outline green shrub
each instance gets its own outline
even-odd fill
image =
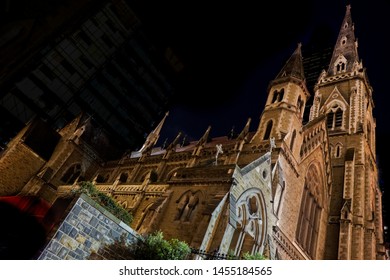
[[[132,215],[112,198],[96,189],[96,187],[90,182],[83,181],[79,183],[79,189],[75,193],[83,193],[87,195],[104,208],[126,224],[130,225],[133,219]]]
[[[247,252],[243,254],[242,257],[243,260],[267,260],[267,258],[263,255],[259,253],[251,254],[248,252]]]
[[[180,260],[185,259],[190,254],[191,250],[187,243],[183,241],[176,239],[165,240],[162,231],[156,231],[146,237],[144,241],[140,241],[132,247],[134,259],[153,260]]]

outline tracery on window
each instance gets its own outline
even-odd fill
[[[343,56],[341,55],[336,61],[334,65],[334,70],[336,74],[344,72],[346,72],[347,59]]]
[[[245,252],[255,252],[260,249],[265,240],[265,225],[266,225],[264,209],[264,199],[261,193],[254,189],[249,189],[244,193],[243,193],[236,203],[236,212],[238,225],[235,234],[237,238],[233,244],[234,254],[238,256]]]
[[[191,219],[194,215],[196,209],[197,209],[199,202],[199,194],[198,192],[194,193],[192,193],[188,191],[177,201],[176,214],[174,220],[186,221],[190,221]]]
[[[345,63],[341,62],[339,62],[336,66],[336,71],[337,73],[342,72],[344,72],[346,68],[346,67]]]
[[[337,105],[335,105],[328,111],[327,116],[327,125],[328,129],[332,130],[337,129],[341,129],[343,126],[343,110]]]
[[[283,100],[284,96],[284,90],[283,88],[280,90],[275,90],[273,93],[273,97],[271,103],[279,102]]]
[[[323,201],[322,192],[323,187],[319,169],[316,165],[312,164],[309,168],[305,178],[305,183],[301,203],[296,235],[297,240],[303,249],[307,252],[309,256],[315,259],[316,253],[317,243],[320,225],[320,221]]]

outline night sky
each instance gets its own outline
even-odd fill
[[[390,53],[387,42],[388,25],[386,20],[390,14],[390,2],[383,0],[359,1],[331,0],[325,1],[316,0],[290,1],[199,1],[189,0],[185,1],[169,0],[165,1],[133,0],[135,9],[150,32],[154,32],[156,42],[171,47],[185,66],[176,93],[175,99],[159,140],[160,145],[165,140],[171,141],[181,130],[189,140],[198,140],[211,124],[211,137],[227,135],[233,127],[237,133],[243,128],[248,118],[252,118],[251,129],[256,130],[266,100],[268,83],[274,79],[299,42],[303,43],[303,48],[321,34],[320,39],[331,41],[332,46],[334,45],[344,17],[347,4],[351,4],[352,19],[355,24],[355,35],[358,41],[358,51],[373,89],[373,95],[375,106],[374,112],[377,122],[377,158],[379,167],[381,188],[386,190],[390,180],[387,161],[389,150],[386,144],[390,142],[390,126],[387,122],[388,118],[387,102],[389,93],[386,88],[389,73]],[[390,205],[388,190],[385,194],[385,204]]]

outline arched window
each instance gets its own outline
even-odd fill
[[[109,175],[107,174],[104,176],[100,174],[98,174],[95,181],[97,182],[95,183],[104,183],[108,181],[109,177]]]
[[[343,126],[343,110],[337,105],[336,105],[332,107],[327,114],[327,125],[328,129],[333,130],[337,129],[341,129]]]
[[[296,130],[294,130],[291,138],[290,146],[290,150],[293,151],[293,148],[296,136]]]
[[[322,187],[323,189],[322,180],[318,169],[313,163],[309,168],[306,175],[304,188],[301,203],[296,235],[297,240],[303,249],[315,260],[316,255],[318,234],[319,234],[320,221],[322,208]]]
[[[341,156],[342,149],[342,145],[340,143],[336,145],[335,152],[335,157],[338,158]]]
[[[273,123],[271,119],[270,121],[268,121],[266,128],[265,134],[264,135],[263,140],[268,140],[270,136],[272,129]]]
[[[342,55],[340,55],[337,59],[334,64],[334,70],[335,74],[342,73],[346,71],[347,59]],[[345,41],[346,43],[346,39],[345,37]]]
[[[346,68],[346,67],[345,63],[341,62],[339,62],[336,67],[336,69],[337,73],[342,72],[344,72]]]
[[[80,177],[81,173],[81,165],[79,164],[75,164],[71,166],[70,166],[66,172],[64,174],[61,179],[65,184],[72,184]]]
[[[282,89],[278,91],[279,90],[275,90],[273,93],[273,95],[271,103],[279,102],[283,100],[284,96],[284,90],[282,87]]]
[[[126,183],[128,178],[128,174],[127,172],[123,172],[123,174],[122,172],[119,179],[120,183]]]
[[[279,93],[278,100],[278,102],[282,101],[284,97],[284,89],[281,89]]]
[[[177,211],[174,220],[177,220],[188,221],[192,218],[193,214],[199,203],[199,197],[197,193],[193,194],[188,192],[188,193],[184,194],[177,202],[178,203],[176,209]]]
[[[341,150],[340,146],[337,146],[336,151],[336,157],[339,158],[340,156]]]
[[[193,214],[195,210],[198,205],[199,201],[199,199],[197,195],[192,195],[189,200],[185,208],[183,213],[183,217],[184,221],[189,221],[193,215]]]
[[[278,97],[278,92],[276,89],[273,94],[273,97],[271,103],[275,103]]]
[[[335,113],[335,128],[341,127],[342,126],[343,116],[343,111],[339,108],[338,108]]]
[[[301,113],[303,109],[304,105],[304,103],[301,98],[301,96],[299,96],[297,102],[297,106],[296,104],[298,112],[299,113]]]
[[[236,256],[240,256],[246,252],[259,252],[266,239],[266,232],[265,227],[266,223],[266,219],[264,203],[264,198],[261,192],[256,188],[250,188],[243,192],[235,203],[237,226],[235,230],[230,243],[230,247]]]
[[[332,129],[333,128],[334,116],[333,112],[331,112],[327,114],[327,125],[328,129]]]

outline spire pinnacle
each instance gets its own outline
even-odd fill
[[[248,118],[248,119],[245,126],[242,130],[237,138],[238,140],[242,140],[246,137],[248,133],[250,128],[251,118]]]
[[[159,138],[161,130],[166,119],[169,114],[169,110],[168,112],[166,112],[163,118],[153,131],[151,132],[150,133],[147,137],[144,144],[139,151],[139,152],[144,153],[142,152],[148,151],[156,144]]]
[[[207,142],[209,138],[209,135],[211,128],[210,124],[207,129],[203,135],[200,139],[197,144],[198,146],[201,145],[202,145]]]
[[[287,77],[293,77],[297,78],[301,80],[305,80],[303,65],[302,53],[301,49],[302,45],[300,42],[297,45],[297,47],[294,52],[288,60],[277,76],[276,79],[281,79]]]
[[[354,32],[354,25],[352,21],[351,12],[351,6],[349,3],[346,7],[346,11],[339,33],[333,52],[331,60],[327,74],[331,76],[338,74],[338,73],[349,72],[353,71],[355,64],[359,62],[359,58],[357,48],[357,43]]]

